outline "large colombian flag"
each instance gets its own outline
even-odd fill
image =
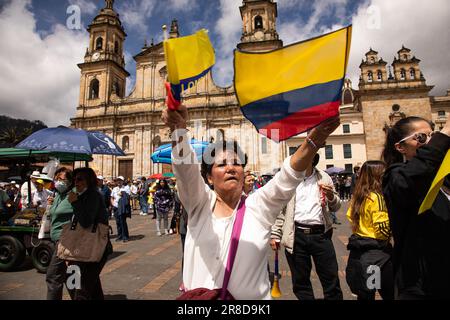
[[[164,51],[168,74],[168,80],[170,84],[173,96],[179,102],[181,98],[181,92],[196,85],[197,80],[206,74],[211,69],[215,62],[215,53],[207,33],[206,29],[202,29],[194,34],[188,36],[164,40]]]
[[[350,47],[352,26],[348,27],[311,39],[268,52],[260,53],[235,50],[234,57],[235,78],[234,82],[236,94],[244,116],[257,128],[258,132],[276,141],[282,141],[316,126],[328,118],[338,115],[342,89]]]

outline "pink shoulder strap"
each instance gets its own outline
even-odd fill
[[[230,296],[227,289],[237,250],[238,246],[246,207],[245,204],[246,197],[244,195],[241,199],[237,212],[235,221],[234,221],[231,239],[226,268],[225,270],[224,279],[221,291],[220,298],[222,300],[226,300]]]

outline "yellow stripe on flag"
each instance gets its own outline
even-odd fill
[[[345,70],[349,52],[352,26],[309,40],[264,53],[252,53],[235,50],[235,87],[239,94],[239,100],[241,107],[253,102],[267,97],[316,84],[324,83],[343,78],[345,74]]]
[[[419,214],[423,213],[431,208],[442,185],[445,178],[450,172],[450,149],[446,155],[436,175],[426,196],[419,209]]]
[[[180,84],[183,80],[195,78],[197,77],[213,66],[215,62],[215,57],[214,50],[210,41],[206,30],[202,29],[194,34],[188,36],[164,40],[164,50],[168,73],[168,79],[171,84]]]

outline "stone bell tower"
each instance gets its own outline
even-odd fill
[[[371,49],[365,54],[366,58],[360,65],[361,70],[358,95],[361,106],[365,131],[365,139],[367,154],[367,159],[372,160],[380,159],[387,130],[400,119],[409,116],[418,116],[427,119],[431,119],[431,105],[429,91],[434,87],[427,85],[419,68],[419,60],[411,55],[411,50],[402,46],[392,64],[393,72],[390,65],[388,73],[386,67],[387,63],[378,57],[378,52]]]
[[[123,47],[126,35],[118,14],[114,10],[114,0],[105,0],[105,6],[94,19],[87,29],[90,35],[89,46],[86,51],[83,63],[77,64],[81,71],[79,106],[77,110],[77,114],[86,108],[104,106],[109,104],[111,97],[122,98],[125,96],[126,84],[126,78],[130,75],[125,69],[125,63],[123,51]]]
[[[279,38],[276,28],[277,8],[277,3],[272,0],[243,0],[243,4],[240,8],[240,11],[243,24],[241,42],[237,45],[238,49],[245,51],[267,51],[283,47],[282,41]]]

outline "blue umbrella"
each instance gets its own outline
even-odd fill
[[[345,170],[342,168],[336,167],[332,166],[334,167],[331,167],[325,170],[325,172],[329,174],[329,175],[338,174],[343,171]]]
[[[155,163],[162,163],[171,164],[171,160],[172,146],[171,144],[166,144],[158,147],[155,151],[151,156],[151,160]],[[194,150],[197,155],[197,159],[200,161],[203,153],[209,144],[208,142],[199,141],[194,139],[193,138],[190,142],[190,143]]]
[[[125,154],[117,144],[108,136],[100,132],[81,130],[83,129],[75,129],[62,126],[59,126],[55,128],[48,128],[37,131],[19,143],[16,147],[17,148],[32,150],[45,150],[53,152],[60,152],[86,154],[102,154],[120,156],[124,156]]]

